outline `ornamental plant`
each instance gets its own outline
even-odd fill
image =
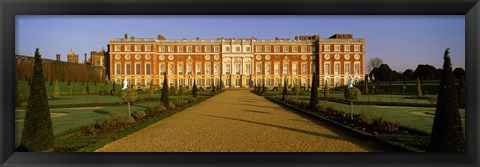
[[[137,97],[137,91],[135,89],[131,88],[127,88],[123,90],[122,90],[121,94],[122,100],[128,103],[128,112],[129,110],[128,114],[130,117],[131,113],[131,109],[130,104],[136,101]]]
[[[361,92],[358,88],[352,87],[347,87],[344,92],[344,97],[345,99],[350,101],[351,111],[351,118],[353,121],[353,101],[357,101],[360,98]]]
[[[37,48],[35,53],[34,62],[33,78],[32,82],[30,86],[30,90],[25,117],[21,139],[19,148],[17,149],[20,151],[30,151],[35,152],[48,150],[54,146],[54,137],[52,123],[48,103],[47,96],[43,74],[42,62],[41,55],[38,48]]]

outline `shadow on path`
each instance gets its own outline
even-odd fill
[[[268,112],[253,110],[249,110],[243,109],[245,110],[241,110],[244,111],[251,112],[265,114],[273,114],[269,112]]]
[[[305,130],[288,127],[276,125],[269,124],[258,122],[246,120],[241,119],[224,117],[211,115],[203,114],[196,114],[199,115],[210,117],[219,118],[224,119],[237,121],[255,124],[260,125],[268,126],[286,130],[292,131],[300,133],[322,137],[328,138],[336,140],[348,141],[343,138],[336,136],[319,133]]]

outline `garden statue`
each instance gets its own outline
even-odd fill
[[[124,90],[128,88],[128,82],[127,78],[125,78],[124,83],[123,85],[125,86],[121,89]]]
[[[352,76],[349,76],[348,83],[347,81],[347,85],[349,88],[353,87],[353,80]]]

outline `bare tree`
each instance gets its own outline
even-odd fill
[[[374,68],[379,68],[382,63],[383,65],[383,60],[381,58],[375,57],[373,58],[372,58],[368,61],[367,65],[367,69],[370,73]]]

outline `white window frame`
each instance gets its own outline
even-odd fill
[[[241,52],[241,47],[240,46],[236,46],[235,49],[236,52]]]
[[[187,48],[186,52],[191,53],[192,51],[192,46],[187,46]]]
[[[312,52],[316,52],[317,48],[316,50],[316,46],[311,46],[311,48]]]
[[[197,63],[196,66],[195,75],[202,75],[201,71],[202,67],[202,64],[201,63]]]
[[[350,62],[345,62],[344,67],[344,75],[346,76],[350,75],[350,69],[351,65],[350,67]]]
[[[307,73],[307,66],[306,68],[307,64],[301,64],[301,75],[306,75]]]
[[[131,45],[124,45],[125,51],[131,51]]]
[[[135,75],[141,75],[141,64],[139,63],[135,63]]]
[[[168,46],[168,48],[167,48],[169,53],[175,52],[174,51],[174,46]]]
[[[283,52],[289,52],[289,46],[283,46]]]
[[[165,68],[165,64],[163,63],[161,64],[159,64],[159,74],[162,75],[164,75],[162,74],[166,71]]]
[[[205,52],[211,52],[211,46],[205,46]]]
[[[183,53],[183,46],[177,46],[177,52],[179,53]]]
[[[330,66],[330,62],[324,62],[324,75],[330,75],[331,73],[330,68],[331,70]]]
[[[135,51],[141,51],[141,45],[134,45],[135,47]]]
[[[165,46],[159,46],[159,52],[165,52]]]
[[[220,47],[218,46],[214,46],[214,52],[218,52],[216,53],[220,52]]]
[[[292,63],[292,75],[297,75],[298,73],[297,72],[298,68],[298,64],[294,63],[293,65]]]
[[[262,75],[262,64],[261,63],[257,63],[256,66],[256,74],[258,75]]]
[[[225,52],[230,52],[230,46],[226,46],[225,48]]]
[[[274,75],[280,75],[280,64],[276,63],[278,64],[274,64]]]
[[[246,52],[251,52],[251,47],[249,46],[248,45],[245,49]]]
[[[340,74],[340,62],[334,62],[334,75],[336,75]]]
[[[170,75],[174,75],[175,73],[175,64],[171,63],[169,63],[168,66],[168,74]]]
[[[265,46],[265,52],[271,52],[271,46]]]
[[[280,46],[274,46],[274,52],[276,53],[280,52]]]
[[[283,64],[283,75],[288,75],[289,64]]]
[[[360,45],[354,45],[354,51],[360,51]]]
[[[330,51],[330,45],[324,45],[324,51]]]
[[[189,63],[187,63],[187,72],[186,70],[187,74],[186,72],[187,75],[192,75],[193,73],[192,72],[193,68],[193,64]]]
[[[301,46],[301,52],[307,52],[307,46]]]
[[[265,75],[270,75],[271,73],[271,64],[269,63],[270,64],[266,64],[265,67]]]
[[[196,47],[195,52],[202,52],[201,46],[196,46],[195,49]]]
[[[121,75],[121,64],[120,63],[116,63],[115,65],[115,69],[116,73],[114,74],[118,75]]]
[[[262,46],[256,46],[256,52],[262,52]]]
[[[214,75],[219,75],[219,72],[220,64],[214,64]]]
[[[340,52],[340,45],[334,45],[334,51],[338,52],[339,50]]]
[[[210,75],[211,73],[210,72],[211,64],[207,63],[205,65],[205,75]]]
[[[354,61],[354,73],[357,77],[358,74],[359,76],[361,72],[360,66],[360,62],[356,61],[355,63]]]
[[[292,46],[292,52],[298,52],[298,46]]]
[[[145,75],[151,75],[151,64],[149,63],[145,63]]]
[[[344,51],[349,52],[350,50],[350,45],[344,45]]]
[[[124,74],[127,75],[131,75],[131,64],[130,63],[126,63],[125,65],[125,69]],[[127,65],[129,68],[128,69],[130,70],[127,70]]]
[[[121,51],[121,45],[114,45],[114,50],[117,51]]]
[[[183,75],[183,63],[178,63],[177,66],[177,75]]]

